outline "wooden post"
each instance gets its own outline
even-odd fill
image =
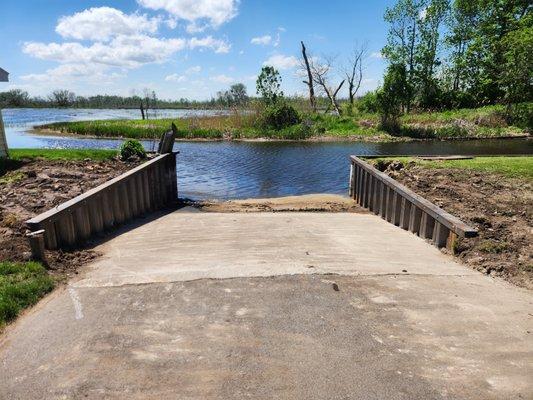
[[[31,250],[32,255],[32,259],[40,262],[46,267],[48,267],[48,264],[45,251],[44,230],[40,230],[32,232],[27,234]]]
[[[354,171],[354,166],[352,162],[350,165],[349,185],[349,197],[352,198],[353,198],[354,194],[354,178],[355,180]]]
[[[1,110],[0,111],[0,158],[7,158],[9,155],[8,151],[7,140],[5,135],[5,131],[3,122]]]

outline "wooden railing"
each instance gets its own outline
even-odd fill
[[[35,234],[29,236],[32,243],[32,251],[39,248],[39,240],[45,242],[41,245],[51,250],[61,248],[71,248],[83,243],[95,235],[115,227],[144,214],[164,208],[177,201],[176,153],[162,154],[115,178],[27,221],[26,225]],[[34,254],[35,258],[42,258],[42,255]]]
[[[363,206],[389,222],[404,229],[412,232],[425,239],[429,239],[438,247],[446,247],[452,250],[457,237],[473,237],[477,235],[477,230],[467,225],[458,219],[399,183],[356,156],[351,156],[350,191],[350,196]]]

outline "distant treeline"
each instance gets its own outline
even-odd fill
[[[129,109],[140,108],[142,102],[144,108],[152,109],[156,108],[158,109],[219,108],[225,106],[225,102],[221,98],[217,99],[213,98],[206,101],[198,101],[186,99],[172,100],[167,100],[159,99],[152,95],[148,97],[134,96],[125,97],[114,95],[76,96],[73,92],[65,90],[59,90],[55,91],[46,98],[40,97],[31,97],[26,91],[16,89],[5,92],[0,92],[0,108],[21,108],[25,107],[38,108],[68,107],[77,108],[107,108],[116,109],[120,108]]]

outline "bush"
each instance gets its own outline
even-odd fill
[[[125,161],[129,160],[133,158],[138,158],[142,159],[146,158],[146,152],[142,145],[139,141],[133,139],[129,139],[122,144],[120,148],[120,156],[121,160]]]
[[[533,130],[533,103],[529,102],[530,103],[522,103],[510,105],[507,110],[507,122],[511,125],[516,126],[520,128],[527,129],[531,133]]]
[[[379,106],[378,102],[377,91],[368,92],[359,99],[356,104],[357,108],[360,112],[371,113],[377,113],[379,110]]]
[[[273,129],[280,130],[284,128],[298,124],[301,122],[300,116],[294,107],[283,102],[279,102],[274,104],[267,107],[264,111],[262,117],[262,121],[263,127]]]

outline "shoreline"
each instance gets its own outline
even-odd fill
[[[521,134],[519,135],[485,136],[473,137],[455,137],[433,138],[415,138],[404,136],[392,136],[388,137],[376,136],[316,136],[305,139],[296,139],[260,138],[176,138],[175,142],[270,142],[284,142],[337,143],[347,142],[380,143],[397,143],[420,142],[451,142],[462,141],[485,140],[493,140],[532,139],[531,134]],[[135,139],[141,141],[156,141],[160,138],[140,137],[142,138],[133,138],[121,136],[107,136],[85,135],[59,131],[35,126],[27,131],[28,134],[38,136],[68,137],[82,139],[113,140],[120,140]]]

